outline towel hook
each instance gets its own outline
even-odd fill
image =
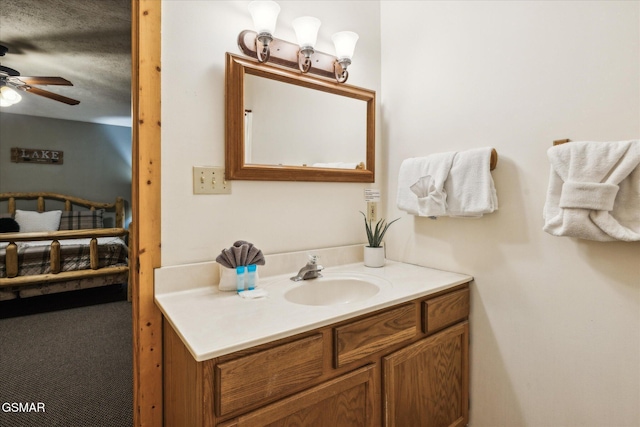
[[[498,160],[498,154],[496,150],[494,149],[492,149],[490,157],[490,170],[494,170],[496,168]]]
[[[570,142],[572,140],[568,139],[562,139],[558,140],[554,140],[553,143],[554,146],[559,145]]]

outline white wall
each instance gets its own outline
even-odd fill
[[[363,191],[372,184],[232,181],[232,195],[192,195],[192,166],[224,166],[224,66],[225,52],[239,53],[236,36],[244,29],[252,29],[252,21],[247,9],[248,1],[164,1],[162,8],[162,266],[213,260],[221,251],[239,239],[251,241],[265,253],[273,253],[359,243],[366,239],[359,210],[366,210]],[[318,17],[322,22],[316,48],[326,53],[334,52],[330,37],[334,32],[349,29],[360,34],[348,83],[378,91],[380,86],[380,2],[344,1],[280,1],[281,11],[275,37],[295,42],[295,34],[290,24],[295,17],[308,14]],[[377,183],[382,182],[382,174],[377,174]],[[313,125],[323,125],[319,118]]]
[[[19,192],[48,191],[87,199],[93,201],[113,203],[118,196],[122,197],[129,203],[131,199],[131,127],[115,126],[8,113],[3,111],[0,115],[0,192]],[[63,165],[14,163],[10,161],[12,147],[61,150],[64,154]],[[35,209],[35,201],[31,206],[22,205],[22,209]],[[56,208],[52,203],[48,208]]]
[[[590,140],[634,139],[640,137],[640,3],[621,1],[513,2],[465,1],[445,2],[383,1],[381,9],[382,47],[382,120],[388,172],[389,218],[402,217],[387,235],[388,254],[395,259],[473,275],[471,329],[471,427],[640,426],[640,243],[600,243],[548,235],[542,231],[542,212],[550,167],[545,153],[555,139]],[[501,157],[493,174],[499,198],[500,210],[479,220],[414,218],[394,208],[398,169],[404,158],[489,145],[495,147]]]

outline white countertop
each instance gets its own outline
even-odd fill
[[[294,282],[289,280],[290,274],[259,278],[258,287],[268,291],[268,297],[253,300],[241,298],[234,292],[222,292],[214,285],[191,289],[156,293],[155,300],[166,318],[173,327],[197,361],[202,361],[314,329],[428,295],[473,280],[472,276],[386,260],[386,265],[381,268],[369,268],[360,263],[327,268],[322,272],[325,277],[346,272],[374,276],[384,279],[377,294],[363,301],[329,306],[312,306],[296,304],[288,301],[283,297],[286,291],[306,283],[308,281]]]

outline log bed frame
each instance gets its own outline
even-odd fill
[[[101,276],[128,274],[130,279],[131,272],[128,266],[108,267],[99,268],[97,237],[126,237],[130,232],[124,228],[125,211],[124,198],[117,197],[115,203],[101,203],[55,193],[41,192],[6,192],[0,194],[0,202],[8,200],[8,212],[14,217],[16,209],[16,200],[37,200],[37,212],[45,212],[45,200],[52,200],[64,202],[64,211],[71,211],[74,206],[82,206],[90,210],[103,209],[107,212],[115,212],[115,228],[86,229],[48,232],[10,233],[0,233],[0,242],[8,242],[6,249],[6,277],[0,279],[0,289],[19,286],[40,285],[75,280],[89,279]],[[51,264],[51,273],[25,276],[18,276],[18,256],[16,242],[52,240],[50,260]],[[77,239],[90,237],[90,269],[74,271],[60,271],[60,240]],[[130,240],[127,247],[131,248]]]

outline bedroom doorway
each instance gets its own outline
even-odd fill
[[[36,135],[34,133],[35,128],[27,124],[21,122],[21,124],[13,127],[15,129],[19,128],[26,133],[30,133],[33,141],[37,141],[40,144],[52,144],[56,142],[51,137],[52,134],[47,134],[46,132],[42,132]],[[144,14],[141,10],[141,3],[146,3],[143,1],[141,2],[137,0],[106,0],[110,3],[119,5],[126,4],[130,4],[130,9],[129,16],[133,19],[134,13],[137,17]],[[3,9],[7,9],[10,4],[27,6],[28,12],[34,14],[39,9],[40,5],[38,4],[40,0],[10,0],[5,4],[3,2]],[[140,370],[140,363],[136,364],[133,364],[133,379],[131,380],[131,384],[125,385],[130,396],[132,394],[133,384],[138,384],[136,391],[139,394],[153,395],[153,392],[148,393],[144,391],[144,385],[141,386],[141,381],[135,379],[137,374]],[[133,170],[136,168],[137,160],[133,154],[134,148],[133,133],[137,131],[131,128],[130,144],[129,161],[128,167],[129,169],[129,179],[133,180]],[[131,352],[129,358],[129,363],[132,364],[132,360],[140,362],[140,358],[136,356],[133,343],[139,343],[138,334],[133,332],[134,327],[129,327],[129,331],[132,335],[127,340],[129,344],[129,349]],[[53,39],[57,37],[61,38],[65,37],[69,40],[73,25],[68,23],[67,25],[58,26],[53,33],[51,33]],[[148,308],[140,308],[140,304],[137,300],[130,305],[130,316],[129,321],[136,325],[137,321],[133,318],[137,315],[133,311],[141,312],[139,311],[145,312]],[[11,138],[5,138],[6,134],[3,133],[3,137],[1,138],[4,142],[0,144],[0,149],[4,152],[8,152],[8,150],[15,139]],[[12,51],[21,58],[26,57],[26,44],[24,49],[20,51],[21,45],[16,42],[12,46]],[[70,5],[85,7],[88,2],[85,0],[60,0],[60,2]],[[89,36],[101,37],[105,37],[105,33],[94,32],[93,34],[89,34],[82,40],[72,40],[81,45],[88,42]],[[23,43],[31,43],[31,47],[37,47],[38,43],[41,40],[36,37],[32,37],[24,36]],[[72,154],[79,152],[74,148],[67,148],[65,151],[67,164],[71,165]],[[82,317],[86,318],[105,319],[107,315],[104,313],[87,314]],[[5,25],[5,20],[0,24],[4,30],[0,36],[0,42],[4,42],[4,40],[9,34],[5,31],[9,28]],[[131,200],[130,204],[132,211],[137,209],[137,200],[133,194],[126,199]],[[12,65],[11,56],[9,55],[1,58],[2,60],[2,64],[7,66]],[[34,95],[31,94],[23,94],[22,107],[26,106],[28,99]],[[18,116],[19,114],[10,112],[3,109],[2,114],[5,118],[11,116]],[[44,332],[48,340],[62,341],[64,337],[53,338],[53,334],[46,335],[47,331]],[[134,26],[138,29],[137,25],[130,21],[130,29],[129,36],[131,40],[131,34],[138,34],[134,32]],[[51,170],[53,170],[53,174],[61,174],[62,169],[58,167],[59,169],[55,170],[56,166],[50,166]],[[0,181],[7,185],[9,181],[1,172],[0,175]],[[61,320],[51,320],[51,321],[44,322],[53,325],[60,324]],[[86,321],[84,322],[71,320],[70,322],[78,324],[83,323],[87,326],[91,323]],[[131,260],[137,259],[137,247],[136,245]],[[51,29],[43,27],[40,30],[43,37],[45,32]],[[139,38],[137,35],[133,35],[133,43],[138,43]],[[10,329],[16,333],[21,329],[12,326]],[[41,181],[47,183],[50,179],[41,176]],[[139,108],[137,117],[144,111],[144,108]],[[128,187],[128,191],[133,191],[133,182]],[[47,351],[51,352],[51,347],[45,347],[43,351]],[[3,124],[0,128],[8,129],[4,125],[7,121],[3,120]],[[31,9],[29,4],[33,2],[37,4]],[[139,85],[135,83],[131,83],[131,87],[139,87]],[[56,73],[55,75],[63,74],[66,78],[69,76],[65,73]],[[94,154],[93,157],[100,158],[101,154]],[[10,189],[6,189],[2,188],[0,191],[13,191]],[[58,109],[63,110],[66,106],[61,105]],[[148,304],[149,299],[141,304],[143,305]],[[3,335],[0,339],[0,341],[4,341],[5,336]],[[105,0],[93,0],[91,1],[105,2]],[[28,168],[34,168],[36,165],[29,165]],[[84,48],[90,49],[89,45],[84,45]],[[122,318],[121,313],[114,316]],[[133,53],[129,52],[130,57],[133,58]],[[51,75],[45,72],[46,73],[36,73],[38,74]],[[98,332],[96,328],[92,328],[91,330]],[[159,3],[157,6],[158,12],[160,8]],[[80,182],[82,178],[76,180],[76,182]],[[15,67],[21,69],[23,67],[17,66]],[[60,93],[64,93],[62,87]],[[28,74],[37,74],[35,73],[29,72]],[[41,168],[45,168],[48,166],[41,166]],[[3,165],[2,169],[7,170]],[[58,314],[63,314],[61,310]],[[159,17],[157,22],[159,26]],[[136,424],[140,425],[141,421]],[[67,66],[71,66],[70,64],[66,64]],[[162,353],[158,348],[158,352]],[[134,406],[132,402],[130,406]],[[145,134],[144,129],[142,134]],[[110,424],[113,425],[120,425],[118,424]],[[53,102],[51,101],[45,100],[48,102]],[[71,168],[70,165],[67,170]],[[74,80],[72,77],[70,80]],[[135,96],[132,93],[131,96]],[[54,119],[52,116],[50,119]],[[97,176],[100,173],[96,173]],[[1,421],[0,424],[4,424]],[[66,424],[69,425],[68,421]],[[124,68],[129,68],[128,66]]]

